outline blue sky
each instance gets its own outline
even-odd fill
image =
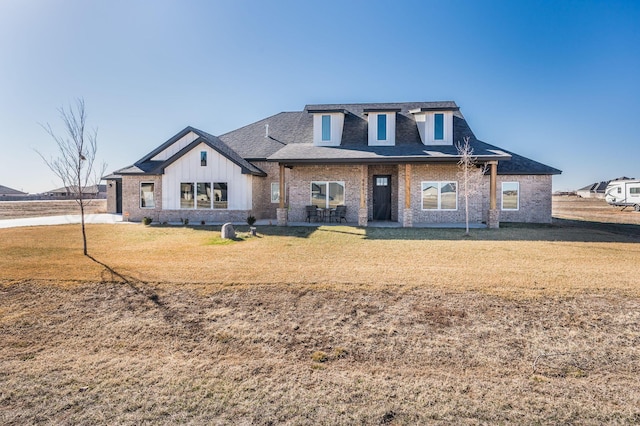
[[[29,192],[41,192],[61,185],[34,151],[56,155],[54,143],[38,124],[47,123],[61,130],[57,108],[84,97],[91,127],[98,127],[99,159],[107,162],[109,172],[132,163],[188,125],[219,135],[282,111],[300,110],[309,103],[389,102],[455,100],[479,139],[563,170],[563,174],[554,178],[554,190],[576,189],[590,183],[624,175],[640,178],[640,1],[346,1],[272,1],[2,0],[0,4],[0,184]]]

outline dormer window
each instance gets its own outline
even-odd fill
[[[339,146],[341,143],[344,120],[345,110],[341,109],[319,109],[317,110],[307,110],[308,113],[313,114],[313,143],[317,146]]]
[[[424,145],[453,145],[453,114],[458,108],[420,108],[408,111],[413,114],[419,131],[420,137]]]
[[[396,115],[401,109],[364,109],[364,114],[368,116],[368,146],[391,146],[395,145],[396,119]]]
[[[331,139],[331,116],[329,115],[322,115],[322,141],[330,141]]]

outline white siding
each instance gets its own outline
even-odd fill
[[[180,183],[187,183],[208,182],[215,183],[227,182],[228,186],[228,210],[250,210],[252,197],[252,175],[242,174],[240,167],[205,144],[200,144],[165,169],[165,173],[162,177],[162,205],[164,210],[173,210],[180,209]],[[207,166],[201,166],[200,156],[201,151],[207,151]]]
[[[157,161],[164,161],[170,158],[186,146],[198,138],[199,136],[193,132],[190,132],[184,136],[180,139],[172,144],[164,150],[159,153],[152,158],[152,160]]]
[[[315,146],[340,146],[344,122],[344,113],[314,113],[313,122],[313,141]],[[331,118],[331,139],[328,141],[322,141],[322,115],[329,115]]]

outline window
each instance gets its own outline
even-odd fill
[[[197,193],[196,208],[201,209],[211,209],[211,183],[197,183]]]
[[[519,210],[519,182],[502,182],[502,210]]]
[[[339,205],[343,205],[345,198],[345,187],[344,182],[311,182],[311,204],[321,208],[334,208]]]
[[[331,116],[329,115],[322,115],[322,141],[330,141],[331,139]]]
[[[276,183],[271,183],[271,203],[279,203],[280,199],[280,196],[279,183],[275,182]],[[286,200],[286,183],[285,185],[285,202]]]
[[[181,209],[194,209],[194,187],[193,183],[181,183],[181,187],[180,206]]]
[[[387,138],[387,115],[385,114],[378,114],[377,117],[377,139],[380,140],[386,140]]]
[[[386,177],[376,177],[376,186],[388,186],[388,178]]]
[[[227,183],[219,183],[199,182],[197,183],[181,183],[180,204],[180,209],[226,209],[228,204],[227,197]],[[194,193],[194,188],[196,192]]]
[[[146,183],[144,182],[140,184],[140,208],[155,208],[154,193],[154,183]]]
[[[202,151],[201,150],[200,155],[201,166],[206,166],[207,164],[207,153],[206,151]]]
[[[422,210],[457,210],[457,182],[422,182]]]
[[[640,196],[640,187],[630,187],[629,190],[630,196],[635,197]]]
[[[439,113],[435,113],[437,114],[434,114],[434,140],[443,140],[444,138],[444,114]]]
[[[213,192],[214,196],[214,200],[213,204],[215,209],[228,209],[227,188],[227,183],[214,183],[214,190]]]

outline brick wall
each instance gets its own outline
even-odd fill
[[[497,207],[501,210],[502,200],[502,182],[519,182],[519,199],[520,205],[517,211],[500,210],[500,222],[550,223],[552,216],[552,175],[497,175]],[[485,220],[489,207],[489,198],[487,196],[483,203],[483,213]],[[486,192],[488,195],[489,187],[489,180],[487,175],[485,182]]]
[[[357,165],[340,165],[322,166],[295,166],[291,171],[290,176],[287,176],[287,182],[289,194],[289,211],[288,220],[291,222],[300,222],[305,221],[306,215],[305,206],[311,204],[311,181],[339,181],[345,183],[345,204],[347,208],[347,212],[346,216],[347,222],[353,222],[357,223],[360,198],[361,166]]]
[[[107,213],[115,214],[117,212],[116,189],[116,180],[107,180]]]

